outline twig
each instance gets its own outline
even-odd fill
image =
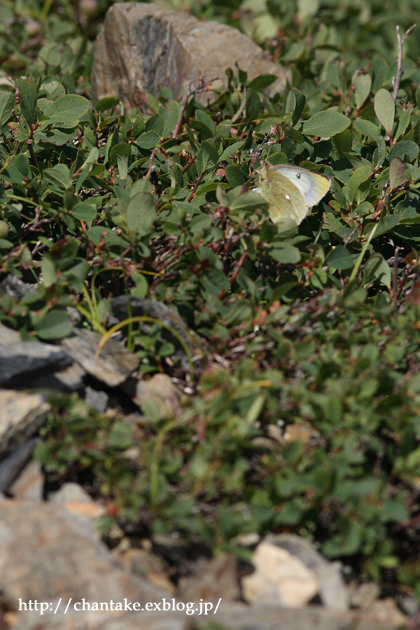
[[[215,81],[217,77],[207,81],[206,82],[204,76],[199,79],[197,84],[193,89],[189,83],[188,88],[182,100],[180,108],[180,112],[178,120],[175,128],[171,134],[172,138],[176,138],[179,133],[181,127],[184,114],[187,104],[189,97],[193,94],[198,93],[209,90],[209,86]]]
[[[252,170],[256,161],[258,160],[262,153],[264,147],[269,143],[270,139],[274,136],[276,131],[275,127],[271,126],[270,132],[266,132],[263,140],[259,146],[255,151],[251,149],[251,170]]]
[[[187,202],[191,202],[191,201],[194,197],[196,193],[196,191],[204,175],[204,172],[200,174],[194,185],[193,189],[190,195],[187,200]]]
[[[230,284],[232,285],[235,280],[247,256],[248,252],[246,249],[241,256],[241,257],[237,263],[234,271],[230,279],[229,280]]]
[[[403,48],[405,42],[408,37],[412,31],[416,28],[416,24],[413,24],[405,33],[401,39],[400,33],[400,29],[398,24],[396,28],[399,48],[397,72],[396,76],[392,78],[393,92],[393,99],[395,103],[400,85],[401,79],[404,72],[402,68]]]
[[[155,157],[157,151],[157,147],[155,147],[152,152],[149,159],[149,167],[147,172],[143,179],[148,180],[150,177],[154,167],[153,166],[154,157]]]
[[[345,111],[345,116],[347,116],[348,117],[350,113],[350,105],[351,99],[354,89],[354,85],[351,85],[351,86],[348,97],[347,104]]]

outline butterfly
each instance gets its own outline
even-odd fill
[[[325,175],[313,172],[306,169],[292,165],[279,164],[274,166],[264,167],[260,172],[260,185],[254,191],[260,193],[269,205],[269,214],[274,223],[283,218],[289,218],[293,220],[299,225],[307,215],[309,208],[317,204],[329,191],[332,181]]]

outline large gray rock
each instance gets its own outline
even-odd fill
[[[267,59],[261,49],[247,37],[235,29],[216,22],[202,22],[191,16],[152,4],[138,3],[119,3],[112,6],[107,12],[103,29],[95,42],[95,56],[91,78],[94,95],[97,99],[107,96],[114,96],[122,100],[127,111],[140,104],[139,96],[148,92],[157,95],[159,86],[171,88],[175,99],[180,99],[189,83],[196,84],[202,74],[209,80],[217,77],[227,86],[226,68],[238,65],[251,79],[262,73],[274,74],[279,78],[265,91],[268,96],[284,92],[288,75],[285,69]],[[211,91],[196,96],[203,104],[215,99]]]
[[[27,378],[31,375],[48,375],[71,366],[73,362],[69,354],[59,347],[40,342],[24,342],[20,340],[20,336],[18,332],[5,326],[0,321],[0,386],[20,385],[22,383],[27,384]]]
[[[19,598],[24,602],[34,601],[55,602],[62,597],[66,605],[70,600],[74,611],[74,602],[113,602],[122,603],[126,597],[131,601],[148,602],[159,601],[167,595],[166,591],[148,583],[139,577],[131,575],[120,568],[104,544],[100,542],[91,525],[84,519],[79,518],[57,505],[37,502],[12,500],[2,502],[0,514],[0,589],[4,598],[13,608],[18,606]],[[65,604],[59,610],[59,617],[63,620]],[[94,613],[90,612],[89,617],[94,618]],[[48,609],[54,610],[55,606]]]
[[[100,346],[102,335],[88,330],[75,328],[73,336],[64,339],[61,343],[71,355],[76,362],[81,365],[86,372],[110,387],[116,387],[122,384],[133,372],[138,367],[139,361],[138,357],[112,338],[108,340],[102,348]]]

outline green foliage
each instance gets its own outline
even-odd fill
[[[16,78],[13,86],[1,85],[0,97],[0,276],[12,273],[37,286],[20,300],[0,297],[0,319],[27,339],[57,340],[69,335],[73,329],[65,307],[75,305],[83,316],[83,325],[106,333],[109,298],[122,293],[159,300],[177,309],[188,324],[206,340],[207,367],[170,419],[151,403],[144,405],[145,425],[136,428],[119,418],[99,417],[73,396],[57,397],[37,453],[44,465],[64,478],[90,483],[109,508],[104,528],[115,520],[156,532],[174,531],[210,546],[232,545],[232,538],[243,532],[295,531],[318,541],[327,557],[343,559],[368,575],[416,590],[420,568],[418,521],[420,402],[419,362],[420,168],[419,34],[415,30],[406,43],[403,74],[395,101],[392,94],[397,56],[395,25],[407,28],[417,2],[410,0],[397,9],[387,0],[270,3],[239,1],[186,4],[197,17],[227,21],[264,42],[274,58],[291,67],[294,87],[268,101],[261,92],[273,80],[269,74],[249,80],[242,68],[227,69],[227,85],[206,108],[191,95],[184,104],[176,102],[168,88],[146,97],[147,111],[126,113],[114,97],[90,103],[91,40],[107,4],[99,2],[91,16],[63,0],[59,12],[49,14],[50,4],[32,0],[25,10],[21,5],[0,7],[0,48],[4,71]],[[292,163],[325,173],[332,181],[331,191],[298,227],[293,222],[271,223],[265,201],[255,192],[256,172],[266,159],[273,164]],[[164,340],[161,323],[150,321],[147,333],[132,319],[129,344],[139,353],[141,374],[165,371],[184,380],[186,371],[172,343]],[[315,431],[311,441],[275,442],[274,429],[301,423]],[[137,444],[141,450],[134,460],[130,454]]]

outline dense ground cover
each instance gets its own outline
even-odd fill
[[[418,154],[420,149],[420,28],[412,31],[405,44],[400,76],[396,24],[403,34],[420,16],[420,2],[410,0],[394,11],[394,3],[353,1],[180,3],[175,6],[201,17],[226,21],[253,36],[294,73],[287,95],[266,102],[261,92],[271,79],[265,76],[250,82],[242,69],[229,69],[229,86],[210,107],[198,106],[192,93],[184,108],[163,88],[159,98],[147,96],[147,112],[118,113],[114,99],[91,103],[89,77],[92,61],[92,41],[108,4],[84,0],[76,7],[64,1],[2,3],[0,10],[0,56],[3,74],[14,77],[16,90],[3,82],[0,93],[0,276],[12,273],[37,287],[20,301],[0,298],[0,319],[27,339],[58,340],[70,334],[73,326],[65,307],[76,304],[83,317],[81,325],[105,333],[110,298],[121,293],[157,299],[175,308],[204,341],[206,358],[203,373],[195,374],[177,360],[173,345],[162,338],[158,322],[147,335],[133,327],[129,342],[140,353],[142,374],[165,371],[190,387],[172,418],[152,404],[143,409],[146,419],[140,426],[127,425],[120,414],[100,416],[75,396],[54,396],[52,412],[36,456],[61,479],[77,479],[107,503],[104,531],[115,522],[142,535],[172,531],[212,548],[228,548],[243,556],[235,537],[246,532],[293,531],[317,541],[327,558],[338,558],[359,573],[420,595],[420,476],[419,272],[420,206]],[[268,155],[271,163],[296,163],[327,174],[333,181],[331,192],[300,226],[271,223],[265,201],[252,189],[256,170]],[[300,423],[312,437],[280,442],[277,429]],[[141,444],[141,458],[134,462],[126,455],[133,444]],[[252,152],[262,148],[260,161],[253,165]]]

